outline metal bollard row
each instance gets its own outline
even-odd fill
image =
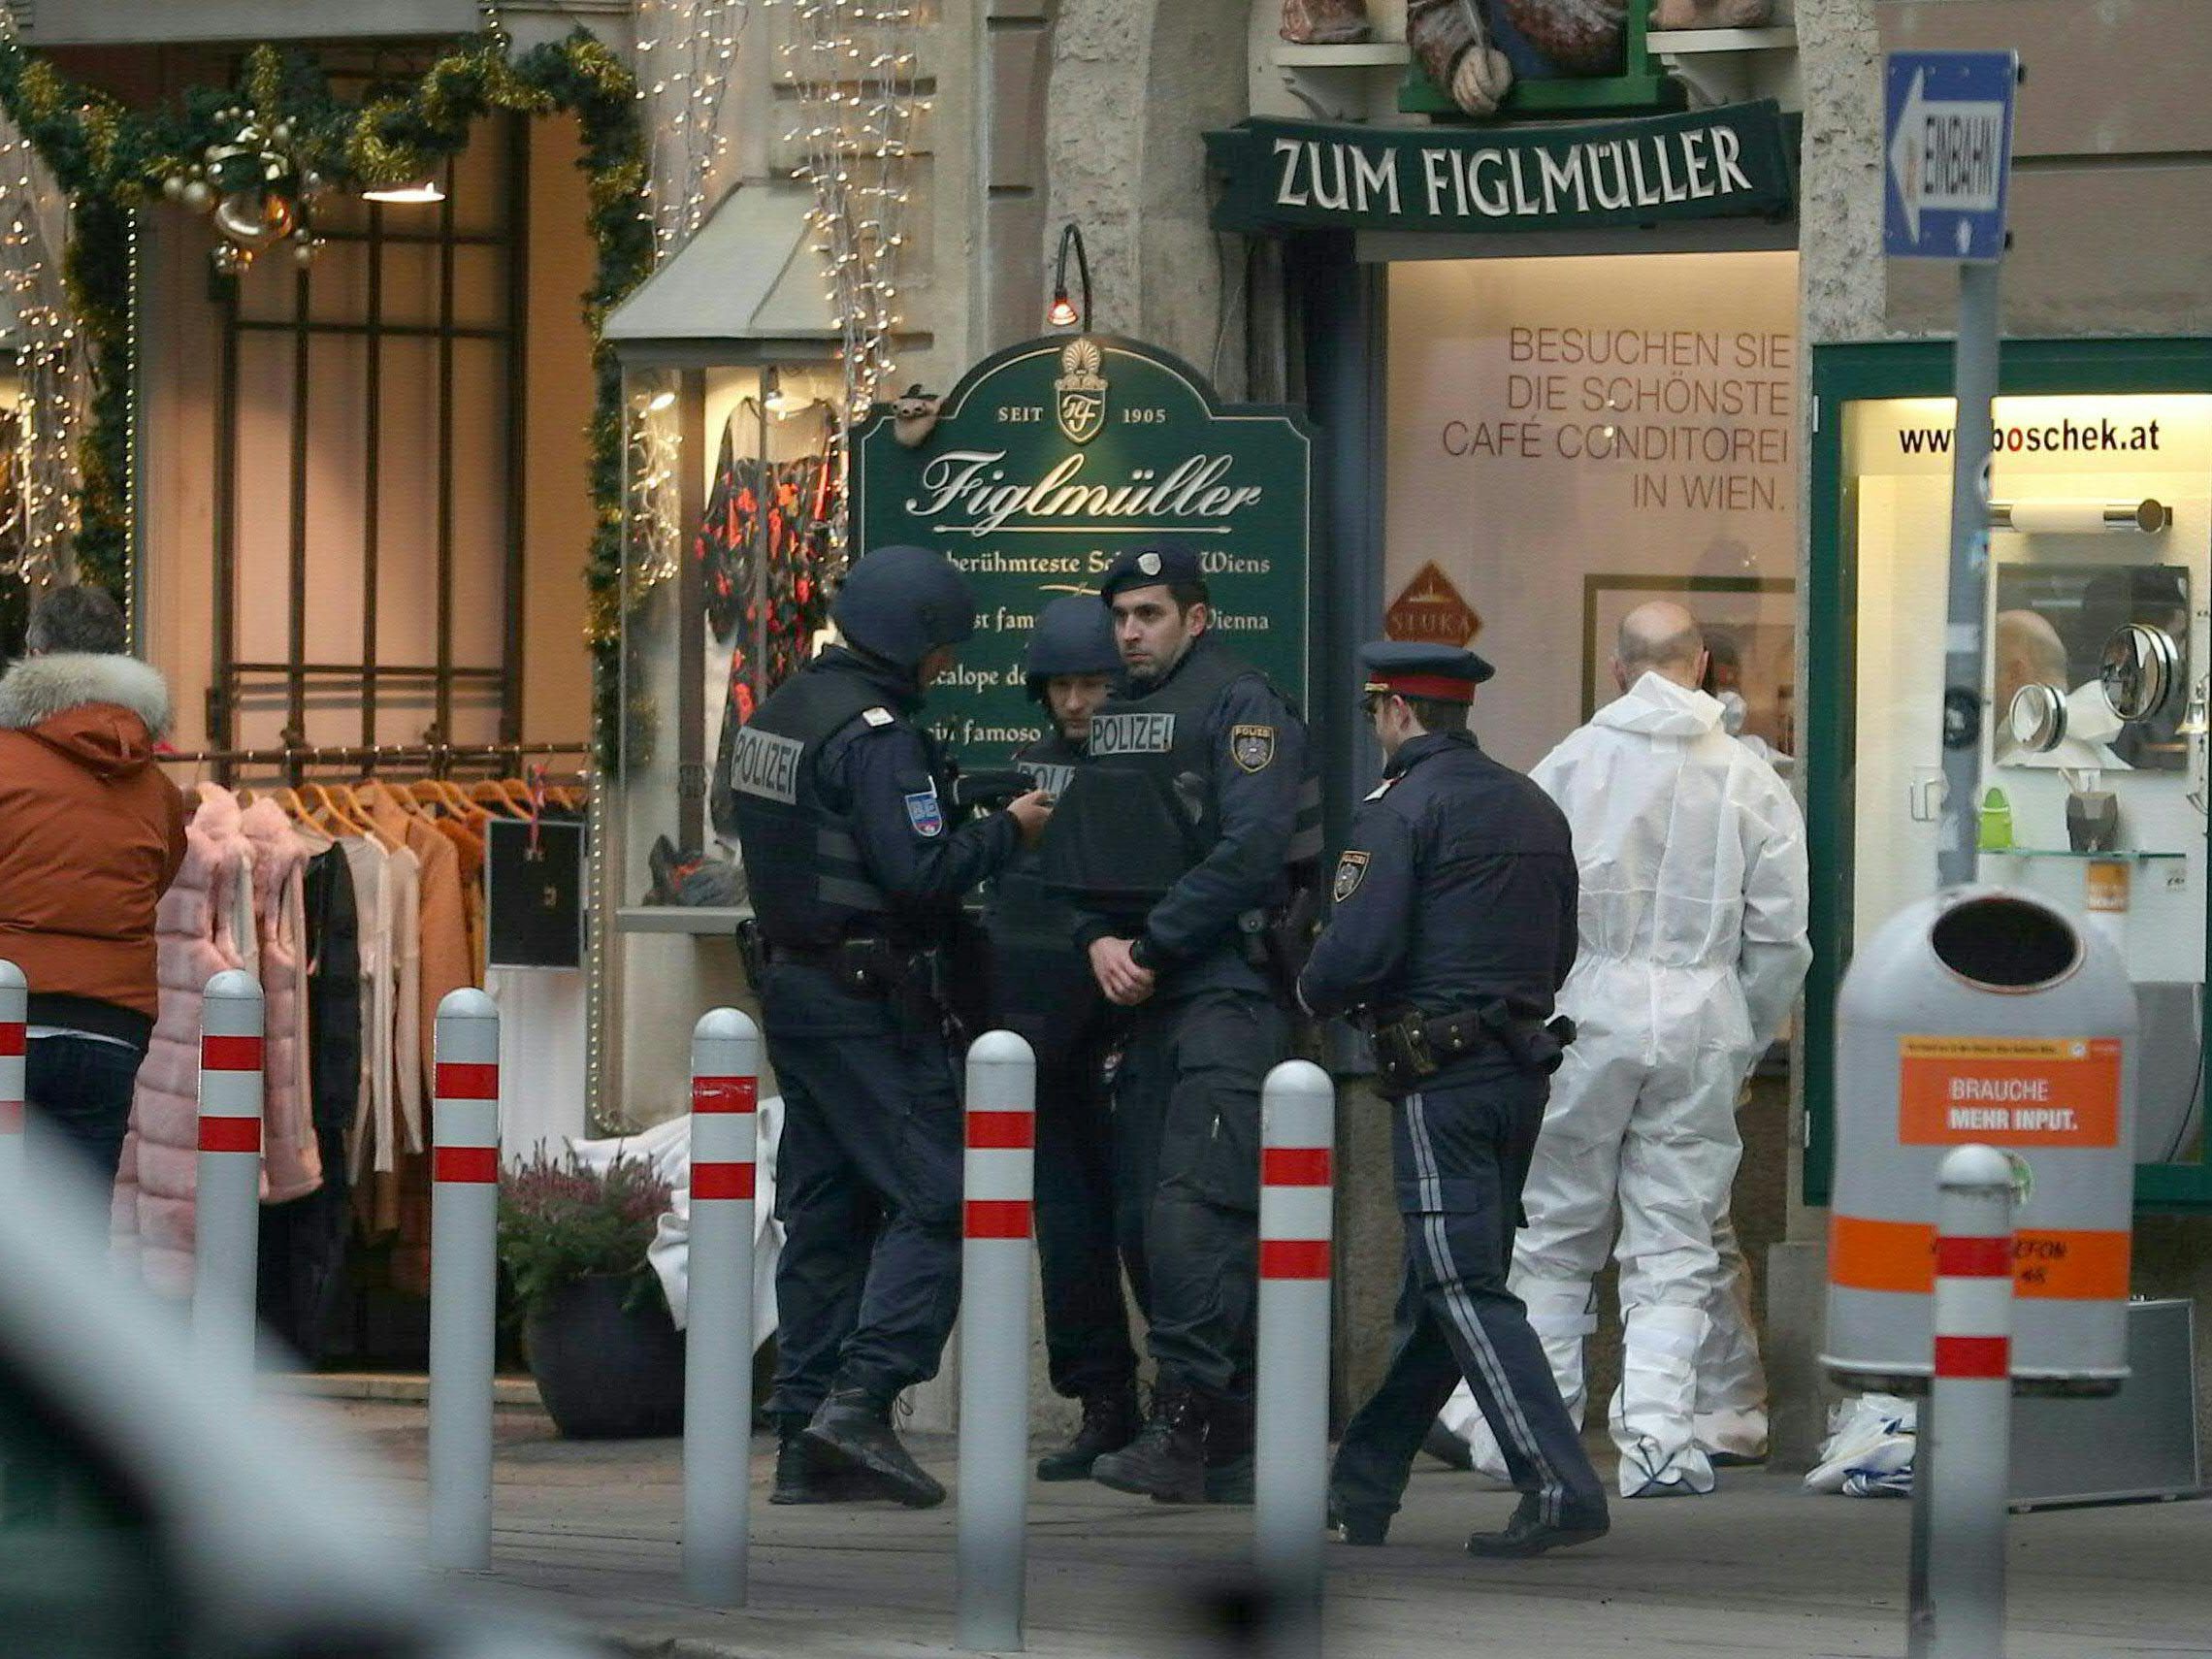
[[[430,1561],[447,1569],[481,1571],[489,1568],[492,1525],[492,1448],[500,1134],[500,1018],[494,1000],[478,990],[450,992],[440,1002],[437,1019],[433,1118],[432,1264],[428,1459]]]
[[[11,1179],[20,1170],[23,1155],[27,1001],[27,987],[24,975],[15,963],[0,959],[0,1181]]]
[[[1334,1089],[1326,1073],[1309,1061],[1288,1061],[1274,1068],[1264,1083],[1259,1229],[1254,1493],[1256,1568],[1271,1604],[1267,1651],[1277,1659],[1317,1659],[1321,1650],[1333,1241]]]
[[[251,974],[228,969],[210,978],[204,992],[198,1096],[193,1333],[202,1365],[243,1386],[250,1383],[255,1350],[258,1237],[263,1137],[264,1005],[262,988]]]
[[[1009,1031],[992,1031],[974,1042],[967,1058],[958,1471],[958,1645],[972,1652],[1020,1650],[1025,1608],[1029,1395],[1029,1320],[1034,1181],[1035,1058],[1028,1042]]]
[[[2012,1168],[2003,1154],[1986,1145],[1967,1145],[1950,1152],[1941,1164],[1934,1302],[1933,1377],[1923,1435],[1927,1530],[1933,1545],[1928,1554],[1926,1605],[1915,1610],[1931,1659],[1993,1659],[2003,1652],[2005,1587],[2004,1548],[2009,1494],[2014,1235]]]
[[[688,1592],[710,1605],[736,1607],[745,1602],[748,1565],[753,1354],[753,1296],[760,1034],[751,1020],[733,1008],[712,1010],[697,1023],[692,1049],[691,1152],[683,1470],[683,1571]]]

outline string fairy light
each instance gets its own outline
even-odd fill
[[[81,439],[91,374],[85,343],[70,302],[59,246],[64,242],[71,205],[16,123],[0,114],[0,308],[12,315],[18,383],[12,462],[16,475],[11,523],[0,527],[0,572],[18,576],[37,592],[74,574],[71,547],[78,526]]]
[[[750,16],[751,0],[639,0],[637,39],[639,100],[658,104],[652,123],[656,150],[652,180],[647,185],[658,261],[665,261],[699,228],[716,194],[731,146],[721,116],[739,43]]]

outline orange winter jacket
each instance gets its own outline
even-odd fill
[[[153,762],[153,746],[169,726],[169,697],[160,673],[142,662],[120,655],[56,654],[18,662],[0,680],[0,955],[22,969],[32,993],[32,1021],[144,1040],[158,1010],[155,942],[155,909],[181,863],[185,847],[183,799]]]

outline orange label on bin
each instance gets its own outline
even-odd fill
[[[2119,1137],[2122,1044],[2115,1038],[1986,1038],[1907,1036],[1901,1039],[1900,1140],[1906,1145],[1952,1145],[1979,1142],[2001,1146],[2048,1147],[2114,1147]]]
[[[2075,1300],[2121,1300],[2129,1295],[2130,1232],[2042,1229],[2019,1231],[2013,1245],[2014,1294],[2023,1297]],[[1936,1231],[1930,1224],[1862,1219],[1837,1214],[1831,1219],[1829,1275],[1832,1284],[1847,1288],[1915,1294],[1932,1293],[1936,1275]]]

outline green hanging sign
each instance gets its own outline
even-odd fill
[[[1785,216],[1794,207],[1795,132],[1774,102],[1767,100],[1683,114],[1602,122],[1505,128],[1422,126],[1404,129],[1256,118],[1206,135],[1210,165],[1224,184],[1213,215],[1216,228],[1249,233],[1314,229],[1467,232],[1559,231],[1716,216]]]
[[[1287,407],[1223,405],[1198,372],[1165,352],[1129,340],[1089,334],[1037,339],[996,353],[969,372],[937,407],[935,424],[913,448],[898,439],[920,424],[880,404],[856,432],[852,525],[856,550],[904,543],[939,548],[968,576],[978,598],[978,630],[954,671],[929,693],[929,720],[967,767],[1000,764],[1045,730],[1045,713],[1027,698],[1021,661],[1038,611],[1060,594],[1095,593],[1103,572],[1125,547],[1179,538],[1199,553],[1211,592],[1215,628],[1292,699],[1307,699],[1314,433]]]

